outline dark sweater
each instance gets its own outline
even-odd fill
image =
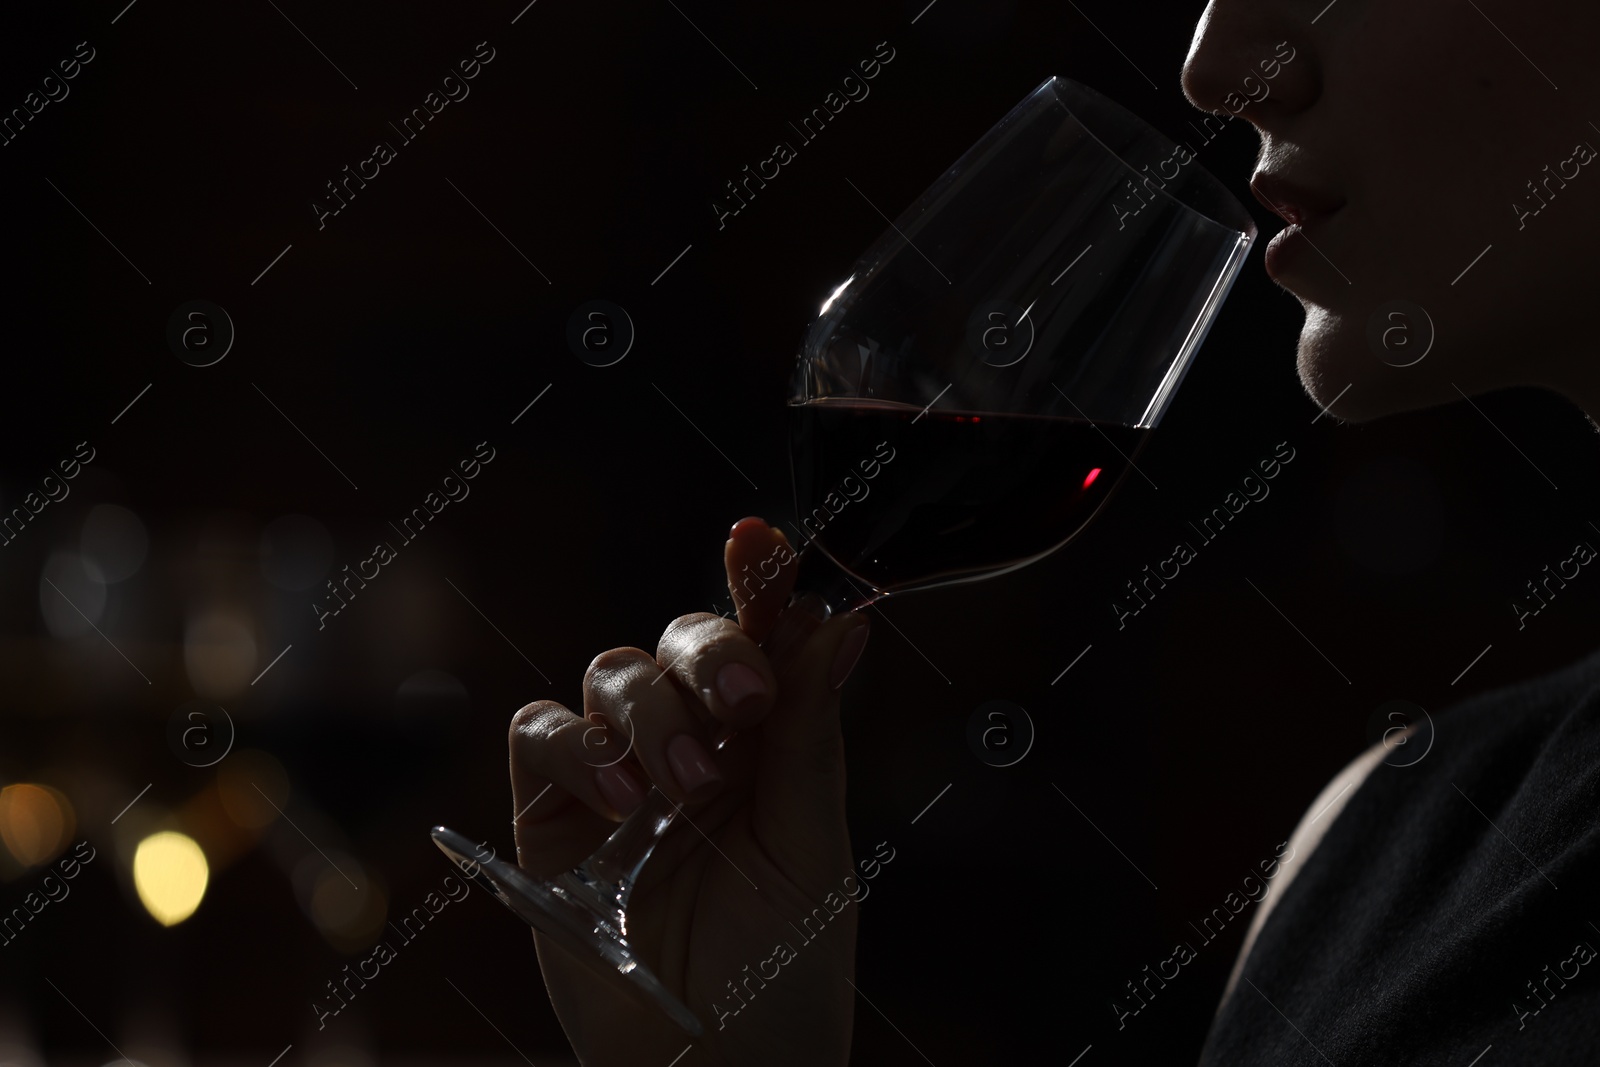
[[[1599,652],[1557,673],[1474,699],[1435,718],[1435,740],[1426,757],[1410,766],[1379,765],[1355,791],[1264,924],[1235,989],[1220,1009],[1200,1058],[1202,1066],[1427,1064],[1475,1066],[1600,1064],[1600,656]]]

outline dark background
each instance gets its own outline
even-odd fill
[[[962,3],[845,5],[567,4],[457,4],[230,4],[117,0],[36,10],[0,39],[0,108],[12,108],[84,39],[98,55],[0,156],[7,257],[0,508],[7,511],[86,438],[97,458],[0,556],[0,781],[57,788],[100,857],[0,955],[0,1053],[18,1062],[105,1062],[121,1052],[154,1063],[300,1063],[366,1063],[408,1058],[552,1063],[566,1052],[525,931],[481,894],[448,908],[321,1034],[308,1004],[374,940],[314,922],[330,858],[402,913],[450,873],[425,831],[442,821],[511,851],[504,734],[511,712],[539,696],[577,703],[583,668],[604,647],[653,644],[671,617],[721,602],[720,545],[733,519],[789,510],[781,402],[802,328],[884,223],[845,179],[895,214],[1045,76],[1089,82],[1179,139],[1190,135],[1177,75],[1200,5]],[[1595,530],[1596,438],[1573,407],[1530,391],[1352,428],[1318,416],[1293,374],[1299,304],[1265,279],[1258,248],[1140,467],[1102,518],[1067,551],[1004,578],[886,601],[846,700],[854,851],[896,848],[862,915],[856,1055],[870,1063],[1009,1064],[1040,1051],[1089,1063],[1193,1062],[1249,913],[1119,1032],[1111,1002],[1275,850],[1328,778],[1368,743],[1374,709],[1402,698],[1438,714],[1459,698],[1562,665],[1595,645],[1598,579],[1580,578],[1520,633],[1509,600]],[[312,516],[332,538],[323,565],[353,564],[483,439],[497,458],[344,612],[317,631],[312,590],[283,590],[263,578],[261,536],[282,515]],[[1121,633],[1109,601],[1284,440],[1297,459]],[[106,503],[137,515],[150,545],[138,572],[106,587],[95,634],[65,613],[44,577],[70,582],[85,520]],[[710,201],[885,39],[896,59],[720,233]],[[309,204],[484,39],[497,54],[453,103],[321,232]],[[207,847],[213,879],[195,916],[164,930],[140,907],[128,872],[139,837],[171,826]],[[1021,703],[1038,729],[1029,756],[1006,770],[984,766],[966,744],[967,717],[991,698]],[[639,330],[627,360],[595,369],[567,349],[567,316],[592,297],[622,304]],[[224,306],[238,330],[229,356],[206,369],[180,363],[164,340],[169,314],[196,297]],[[168,719],[197,697],[227,708],[239,735],[229,757],[209,770],[185,765],[168,742]],[[1255,135],[1237,121],[1199,157],[1245,199]],[[15,908],[43,875],[0,850],[0,906]],[[203,619],[239,619],[231,644]],[[282,807],[266,817],[245,782]]]

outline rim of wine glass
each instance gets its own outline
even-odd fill
[[[1027,94],[908,206],[860,255],[847,276],[831,293],[802,332],[796,369],[803,373],[815,341],[828,335],[834,325],[850,313],[860,289],[851,290],[853,282],[877,273],[902,242],[910,242],[931,206],[938,204],[963,177],[968,164],[1006,138],[1015,124],[1042,106],[1055,105],[1112,160],[1134,178],[1140,174],[1123,154],[1113,149],[1095,128],[1113,124],[1123,125],[1168,154],[1178,151],[1178,143],[1113,99],[1074,79],[1051,75]],[[1207,301],[1199,335],[1186,340],[1184,348],[1195,348],[1208,330],[1215,308],[1225,296],[1260,232],[1245,205],[1217,177],[1199,163],[1192,148],[1185,185],[1186,199],[1171,192],[1172,179],[1154,191],[1180,211],[1239,238]],[[1191,360],[1176,362],[1140,422],[1153,426],[1188,370]],[[790,403],[810,399],[801,372],[791,380]],[[1193,203],[1196,190],[1202,203]]]
[[[1016,122],[1046,99],[1057,106],[1108,156],[1135,178],[1140,174],[1122,154],[1112,149],[1095,129],[1096,119],[1128,125],[1169,153],[1177,151],[1178,143],[1125,107],[1096,90],[1072,79],[1051,75],[1031,91],[966,151],[897,217],[859,256],[848,275],[832,292],[803,332],[802,338],[810,338],[826,320],[843,318],[853,301],[853,294],[847,295],[851,283],[878,270],[899,242],[911,239],[927,209],[947,194],[967,162],[1000,141]],[[1192,186],[1202,189],[1210,205],[1221,210],[1208,210],[1161,188],[1155,191],[1185,212],[1226,231],[1242,235],[1246,248],[1253,246],[1260,232],[1242,200],[1195,158],[1190,161]],[[805,359],[806,341],[801,342],[801,360]]]
[[[1055,101],[1104,151],[1134,175],[1140,173],[1128,160],[1110,146],[1095,127],[1099,119],[1124,124],[1138,130],[1170,153],[1177,152],[1179,144],[1144,119],[1104,94],[1076,80],[1053,75],[1045,79],[1018,107],[1018,112],[1046,92],[1052,93]],[[1204,191],[1213,210],[1173,194],[1168,187],[1170,180],[1156,191],[1182,208],[1217,225],[1243,234],[1253,242],[1258,234],[1257,226],[1240,199],[1222,182],[1196,159],[1182,166],[1193,167],[1192,182]],[[1198,153],[1185,145],[1192,157]],[[1218,217],[1230,214],[1234,218]]]

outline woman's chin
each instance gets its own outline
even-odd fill
[[[1308,396],[1319,408],[1338,420],[1357,423],[1370,421],[1388,415],[1427,408],[1461,399],[1443,372],[1443,354],[1432,349],[1426,326],[1407,327],[1413,331],[1403,347],[1392,333],[1386,349],[1380,330],[1376,339],[1366,323],[1352,323],[1347,317],[1313,306],[1307,308],[1307,317],[1300,336],[1297,361],[1298,376]]]

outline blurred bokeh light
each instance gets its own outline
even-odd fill
[[[256,643],[253,624],[246,614],[225,609],[216,609],[190,617],[183,644],[185,668],[195,692],[202,697],[220,699],[232,697],[248,685],[257,669]]]
[[[190,917],[202,901],[209,879],[209,868],[203,851],[193,839],[177,831],[162,831],[149,836],[139,843],[133,860],[133,877],[139,899],[149,913],[164,926],[173,926]]]
[[[353,953],[366,950],[374,944],[387,919],[387,895],[379,881],[354,858],[340,851],[332,851],[326,856],[312,852],[303,857],[294,870],[292,880],[303,909],[327,942],[342,953]]]
[[[75,819],[70,802],[57,790],[37,784],[21,783],[0,788],[0,839],[15,859],[26,868],[49,862],[66,846],[74,831]]]
[[[76,552],[58,551],[51,554],[41,574],[39,592],[41,614],[50,633],[57,638],[75,638],[91,632],[105,610],[107,598],[106,582],[97,565]]]

